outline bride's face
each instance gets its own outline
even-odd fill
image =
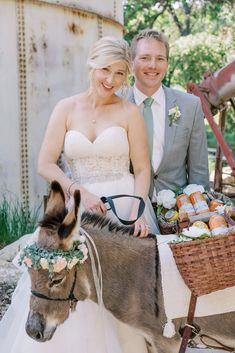
[[[127,71],[127,67],[125,63],[126,62],[119,61],[121,62],[114,63],[106,67],[104,67],[100,69],[96,69],[93,71],[92,84],[92,90],[97,94],[102,97],[105,97],[110,96],[118,90],[122,85],[126,79]]]

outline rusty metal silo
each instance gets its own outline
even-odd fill
[[[62,98],[79,92],[85,89],[88,83],[88,77],[86,69],[86,60],[91,45],[99,38],[105,35],[114,35],[121,38],[123,34],[123,13],[122,0],[5,0],[0,2],[0,85],[1,89],[0,100],[1,113],[0,144],[0,188],[1,192],[8,190],[22,199],[25,205],[34,205],[42,200],[42,196],[46,191],[46,184],[37,174],[36,168],[38,153],[50,114],[57,101]]]

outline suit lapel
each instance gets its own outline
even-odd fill
[[[177,127],[176,125],[169,126],[170,121],[169,120],[169,116],[168,114],[169,110],[177,105],[176,99],[173,90],[164,86],[163,87],[165,94],[166,101],[165,108],[165,129],[164,146],[163,157],[158,169],[157,172],[158,173],[164,164],[164,161],[166,156],[172,148]]]

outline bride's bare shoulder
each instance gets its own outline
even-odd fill
[[[123,98],[122,99],[122,104],[124,109],[126,113],[126,117],[133,118],[142,116],[141,115],[140,108],[135,104]]]
[[[128,110],[131,109],[133,111],[138,110],[138,106],[137,108],[136,104],[133,103],[122,97],[118,97],[120,103],[122,104],[123,108],[128,109]]]
[[[77,103],[83,99],[83,95],[85,94],[81,93],[79,94],[78,94],[68,97],[62,99],[57,103],[57,107],[58,106],[62,108],[73,108]]]

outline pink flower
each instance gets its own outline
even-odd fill
[[[88,256],[86,255],[85,254],[82,260],[80,260],[80,263],[82,264],[87,260]]]
[[[58,257],[53,265],[53,268],[54,272],[59,272],[64,269],[67,265],[67,263],[66,259],[62,257]]]
[[[27,266],[30,268],[31,266],[32,268],[32,262],[31,258],[29,258],[25,256],[23,261],[26,265]]]

